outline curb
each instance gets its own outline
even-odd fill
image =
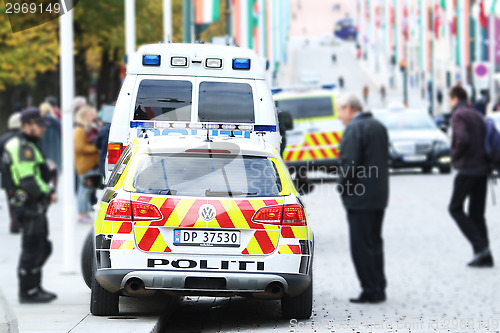
[[[18,327],[18,323],[17,319],[12,310],[8,304],[3,294],[0,289],[0,333],[19,333]]]

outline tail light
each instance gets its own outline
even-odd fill
[[[293,204],[291,205],[285,205],[284,207],[283,220],[283,225],[298,225],[305,226],[306,224],[305,214],[302,206],[297,204]]]
[[[161,213],[158,208],[152,204],[134,201],[116,199],[111,201],[107,209],[105,217],[106,220],[115,221],[150,221],[161,220],[163,217]]]
[[[302,206],[298,204],[289,204],[291,205],[277,206],[268,206],[260,208],[255,214],[252,219],[253,222],[261,223],[265,224],[282,225],[303,226],[307,225],[304,211]]]
[[[122,143],[108,143],[108,165],[112,168],[118,161],[124,149],[124,147]]]
[[[269,224],[281,225],[282,216],[283,210],[283,206],[279,205],[281,206],[269,206],[260,208],[255,214],[252,219],[253,222]]]

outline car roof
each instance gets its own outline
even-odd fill
[[[263,140],[257,139],[222,137],[210,137],[211,142],[207,142],[206,137],[196,136],[155,135],[148,138],[140,138],[132,140],[132,145],[139,146],[138,153],[145,154],[162,154],[166,153],[177,154],[194,153],[238,155],[254,156],[259,157],[270,157],[277,158],[277,152],[272,145]]]
[[[259,57],[255,51],[249,49],[232,46],[227,46],[211,44],[164,43],[142,45],[132,57],[129,65],[127,69],[127,74],[138,75],[161,75],[194,76],[221,77],[229,78],[266,79],[266,63],[264,58]],[[234,58],[250,59],[250,70],[234,70],[232,63]],[[143,55],[160,55],[160,66],[143,66]],[[173,67],[170,65],[172,56],[187,57],[188,63],[188,67]],[[205,68],[205,60],[208,58],[217,58],[222,59],[222,69]]]

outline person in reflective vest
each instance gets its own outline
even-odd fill
[[[8,168],[14,189],[13,205],[22,229],[22,247],[18,270],[19,284],[19,298],[21,303],[46,303],[55,299],[56,295],[44,290],[41,286],[41,270],[52,251],[51,243],[48,239],[48,225],[46,214],[49,204],[57,199],[50,183],[50,172],[41,153],[36,144],[43,134],[45,129],[44,121],[38,108],[29,108],[22,111],[21,118],[22,125],[21,134],[7,141],[3,156],[3,161]]]

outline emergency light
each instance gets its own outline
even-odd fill
[[[276,125],[259,125],[247,124],[225,123],[200,123],[180,122],[158,121],[130,121],[130,128],[151,129],[180,129],[203,130],[220,130],[233,131],[256,132],[276,132]]]
[[[206,68],[221,69],[222,67],[222,59],[218,58],[207,58],[205,61],[205,66]]]
[[[250,70],[250,59],[246,59],[237,58],[233,59],[233,63],[232,66],[234,70]]]
[[[143,55],[143,65],[146,66],[160,66],[161,62],[161,56],[159,55]]]
[[[171,66],[174,67],[186,67],[188,66],[187,57],[182,57],[176,56],[174,57],[175,56],[171,57]]]

